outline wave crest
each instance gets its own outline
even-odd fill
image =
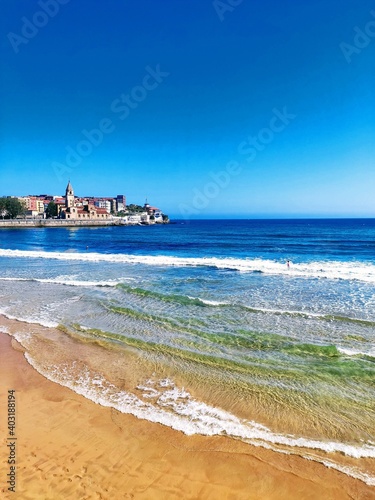
[[[107,254],[95,253],[30,251],[20,250],[0,249],[0,257],[17,258],[54,259],[68,261],[102,262],[132,264],[139,264],[157,266],[198,267],[211,267],[223,270],[227,269],[242,272],[259,272],[271,275],[283,275],[293,277],[318,278],[354,280],[375,283],[375,264],[360,262],[319,261],[304,263],[294,263],[288,268],[284,262],[263,259],[204,257],[180,257],[164,255],[153,255]]]

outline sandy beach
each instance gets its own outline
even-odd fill
[[[257,448],[223,437],[186,436],[167,427],[142,420],[96,404],[66,388],[47,380],[28,364],[21,345],[7,333],[0,333],[0,377],[1,383],[0,416],[3,430],[6,422],[7,392],[13,388],[16,392],[16,493],[8,492],[6,482],[9,469],[8,460],[7,436],[2,432],[1,447],[1,461],[2,465],[1,492],[3,497],[27,500],[90,499],[121,499],[125,498],[154,499],[312,499],[375,499],[374,489],[357,480],[313,462],[294,456],[283,455],[261,448]],[[2,324],[11,323],[3,317]]]

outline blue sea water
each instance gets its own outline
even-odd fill
[[[52,330],[60,324],[60,334],[87,342],[91,339],[100,340],[103,351],[110,345],[123,354],[114,362],[103,356],[101,364],[93,362],[101,355],[89,356],[80,364],[76,351],[62,353],[62,345],[68,345],[67,339],[58,341],[59,348],[50,350],[51,338],[42,340],[43,334],[17,333],[28,353],[28,359],[44,375],[100,403],[151,421],[157,421],[186,433],[223,434],[260,445],[313,457],[347,472],[346,458],[334,459],[329,455],[335,452],[367,462],[351,474],[373,485],[372,461],[375,456],[375,219],[335,220],[234,220],[180,221],[167,225],[139,227],[0,229],[0,312],[9,318],[46,326]],[[49,340],[49,348],[44,350],[39,347]]]
[[[296,220],[203,220],[177,221],[169,225],[125,228],[112,227],[102,228],[56,228],[50,229],[36,228],[26,233],[22,230],[8,229],[1,233],[1,248],[32,250],[43,249],[47,251],[85,251],[88,245],[88,252],[164,255],[191,257],[210,257],[263,258],[281,260],[291,259],[300,262],[307,262],[315,260],[361,261],[374,263],[375,255],[375,219],[300,219]]]

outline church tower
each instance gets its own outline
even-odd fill
[[[70,181],[70,179],[66,188],[65,199],[65,204],[66,208],[74,207],[75,205],[74,192],[71,184]]]

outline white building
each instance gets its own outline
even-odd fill
[[[111,213],[112,205],[110,200],[104,199],[100,199],[94,202],[95,206],[99,207],[97,208],[105,209],[108,214],[110,214]]]

